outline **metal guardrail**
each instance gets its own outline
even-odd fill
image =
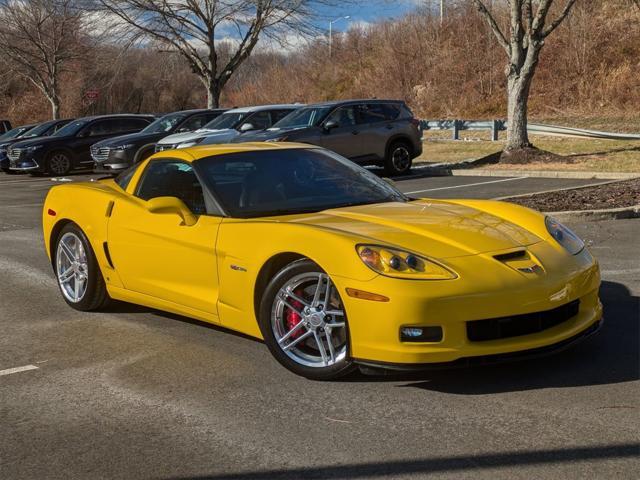
[[[452,130],[452,140],[459,140],[460,136],[460,131],[467,130],[490,130],[493,142],[498,140],[498,132],[506,130],[507,124],[506,120],[486,120],[482,121],[464,120],[420,120],[420,126],[423,131],[428,130]],[[528,123],[528,132],[535,134],[575,137],[620,140],[640,140],[640,134],[635,134],[608,132],[550,125],[534,123]]]

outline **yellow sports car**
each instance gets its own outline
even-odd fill
[[[359,365],[392,368],[423,368],[430,365],[493,361],[521,354],[536,354],[567,346],[595,331],[601,323],[602,309],[598,296],[599,266],[576,235],[553,219],[526,208],[498,201],[412,199],[366,170],[325,149],[293,143],[248,143],[187,148],[158,153],[113,179],[56,186],[48,193],[43,210],[44,240],[63,298],[73,308],[86,311],[102,308],[112,298],[204,320],[264,340],[275,358],[293,372],[314,379],[337,378]]]

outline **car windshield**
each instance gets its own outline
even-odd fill
[[[239,125],[242,121],[248,114],[248,112],[228,112],[220,115],[208,123],[203,126],[202,129],[216,130],[219,129],[229,129],[234,128]]]
[[[87,120],[77,120],[69,123],[52,135],[54,137],[63,137],[72,136],[76,134],[81,128],[85,126],[88,122]]]
[[[176,125],[186,118],[187,115],[183,113],[173,113],[164,116],[156,120],[146,127],[139,133],[162,133],[169,132],[174,129]]]
[[[273,125],[273,126],[270,130],[285,128],[307,127],[310,126],[318,125],[321,120],[334,108],[330,106],[323,107],[311,107],[298,109],[285,117]]]
[[[32,127],[30,127],[20,126],[13,129],[0,136],[0,141],[3,140],[8,140],[20,137],[21,136],[25,133],[29,131]]]
[[[389,202],[405,202],[407,198],[392,186],[365,169],[330,151],[314,148],[260,150],[207,157],[194,163],[196,171],[218,198],[227,212],[234,218],[247,218],[293,214],[320,211],[332,208]]]
[[[52,123],[48,122],[39,125],[29,130],[20,137],[23,138],[31,138],[39,136],[41,136],[47,132],[51,127]]]

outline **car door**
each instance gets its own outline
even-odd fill
[[[388,139],[398,132],[398,127],[395,121],[399,114],[399,109],[390,104],[374,103],[365,103],[358,106],[357,117],[362,143],[362,148],[361,155],[363,159],[383,158]]]
[[[354,106],[344,106],[336,108],[325,120],[323,125],[333,125],[333,128],[325,128],[321,140],[321,145],[326,148],[348,158],[353,158],[359,156],[361,151],[361,140],[359,135],[360,130],[356,122],[356,111]]]
[[[89,165],[93,165],[93,160],[90,155],[90,148],[93,144],[110,137],[117,128],[117,120],[113,119],[99,119],[90,123],[78,132],[77,137],[67,145],[72,149],[75,161],[75,167],[85,167]]]
[[[181,160],[159,159],[148,162],[137,184],[129,194],[114,202],[108,227],[108,247],[113,263],[125,288],[129,290],[217,316],[218,277],[215,247],[221,218],[207,215],[202,188],[190,164]],[[148,201],[153,198],[166,196],[180,198],[196,216],[198,222],[188,227],[176,213],[153,213],[148,210]]]

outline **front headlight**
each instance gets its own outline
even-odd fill
[[[203,141],[205,139],[203,138],[199,138],[192,141],[190,141],[178,144],[176,147],[178,149],[182,148],[186,148],[191,147],[197,145]]]
[[[445,280],[458,278],[456,274],[442,265],[434,261],[414,253],[385,246],[373,245],[357,245],[356,248],[358,254],[363,263],[376,272],[382,275],[398,278],[421,280]]]
[[[28,152],[33,152],[37,150],[38,149],[42,148],[43,145],[35,145],[33,146],[27,147],[25,150]]]
[[[122,144],[124,145],[119,145],[115,147],[113,147],[113,150],[126,150],[135,147],[135,145],[133,144]]]
[[[584,248],[584,242],[572,231],[567,227],[563,225],[552,217],[546,216],[545,221],[546,227],[550,235],[573,256],[581,252]]]

